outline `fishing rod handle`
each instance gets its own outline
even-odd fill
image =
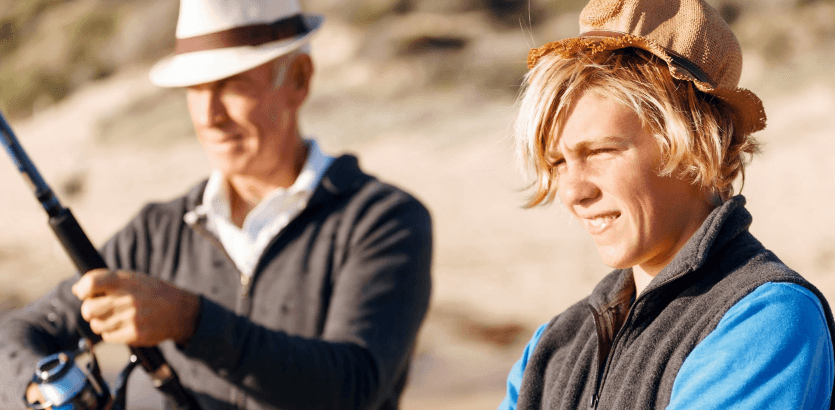
[[[66,252],[79,272],[83,274],[95,269],[106,269],[107,265],[97,250],[91,242],[69,209],[63,208],[59,214],[49,218],[49,223],[54,233],[61,243]]]

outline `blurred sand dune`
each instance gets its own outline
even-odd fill
[[[589,293],[592,287],[609,270],[599,262],[592,240],[556,204],[544,209],[522,210],[524,183],[513,160],[510,136],[514,113],[514,95],[505,91],[520,68],[487,80],[480,76],[494,65],[522,66],[530,39],[520,30],[485,38],[473,37],[477,51],[436,55],[436,59],[466,59],[472,72],[443,87],[423,87],[431,76],[445,76],[445,64],[420,65],[409,57],[357,57],[364,45],[361,31],[334,18],[313,43],[318,75],[302,118],[303,132],[317,137],[329,153],[355,152],[367,170],[412,192],[430,207],[436,229],[433,308],[421,336],[412,382],[404,404],[405,409],[442,408],[457,409],[494,408],[502,398],[504,377],[535,327]],[[18,136],[50,184],[75,213],[95,243],[100,244],[139,210],[144,202],[172,198],[205,176],[209,169],[200,147],[190,135],[181,94],[158,90],[146,80],[147,66],[139,65],[81,89],[63,101],[13,124]],[[754,53],[747,57],[742,83],[763,97],[769,118],[767,129],[759,134],[765,150],[750,165],[743,193],[754,216],[753,232],[768,247],[835,301],[835,216],[830,210],[835,200],[835,162],[829,160],[835,145],[835,81],[821,75],[818,63],[773,69]],[[52,237],[40,208],[8,160],[0,160],[0,299],[8,307],[39,296],[70,272],[69,264]],[[125,350],[105,345],[102,349],[111,371],[123,363]],[[809,57],[832,67],[832,51],[820,51]]]

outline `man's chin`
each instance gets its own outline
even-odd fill
[[[214,170],[218,171],[226,177],[234,176],[239,175],[246,175],[247,173],[248,167],[246,162],[238,160],[239,161],[231,160],[216,160],[210,162]]]

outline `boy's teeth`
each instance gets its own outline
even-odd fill
[[[595,218],[589,220],[590,224],[595,227],[599,227],[604,225],[614,219],[614,216],[604,216]]]

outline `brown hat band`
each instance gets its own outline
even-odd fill
[[[238,27],[226,30],[193,37],[178,39],[176,41],[175,53],[179,54],[223,48],[243,46],[254,46],[294,37],[309,32],[301,15],[295,15],[288,18],[278,20],[269,24],[261,24]]]
[[[715,85],[708,75],[695,64],[689,60],[671,51],[664,48],[665,53],[669,56],[673,63],[688,71],[698,81],[709,84],[715,88]],[[594,31],[589,31],[581,34],[580,37],[622,37],[626,35],[625,33],[603,30],[598,30]]]

